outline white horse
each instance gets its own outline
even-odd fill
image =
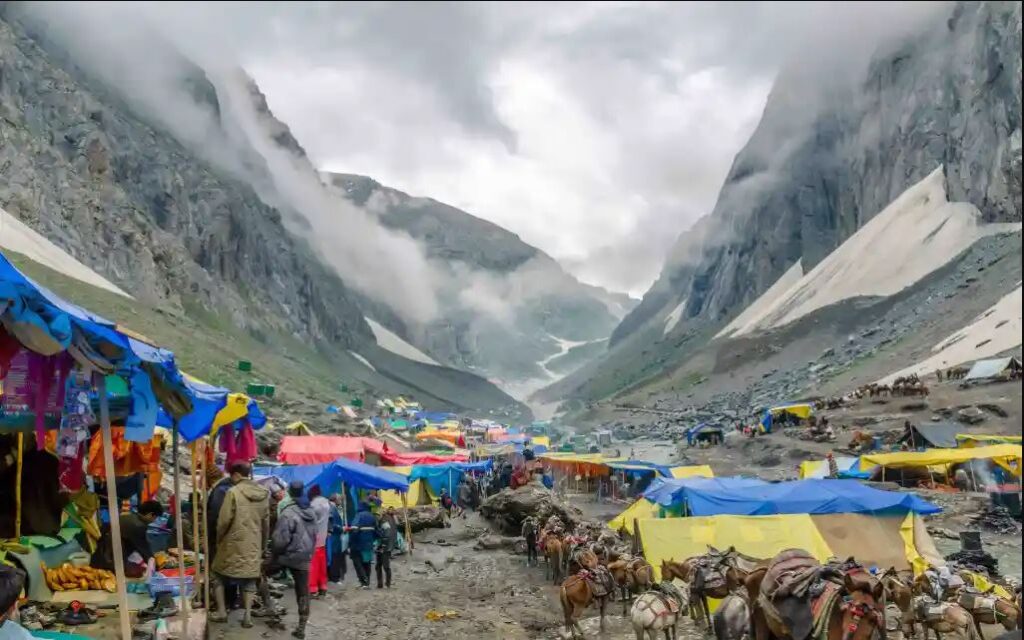
[[[659,587],[660,591],[647,591],[636,598],[630,612],[630,618],[637,640],[644,640],[646,634],[647,640],[657,640],[658,631],[662,631],[666,640],[677,640],[677,625],[688,605],[688,601],[684,592],[670,582],[662,582]]]

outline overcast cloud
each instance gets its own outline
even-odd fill
[[[930,3],[414,3],[160,3],[117,6],[141,14],[191,55],[205,56],[207,64],[239,61],[258,81],[276,115],[287,123],[320,169],[364,174],[414,195],[430,196],[497,223],[551,254],[583,281],[639,295],[651,284],[679,233],[711,209],[731,161],[755,127],[776,73],[787,60],[819,65],[822,79],[856,72],[848,65],[882,40],[914,28],[944,6]]]

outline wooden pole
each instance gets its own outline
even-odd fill
[[[180,439],[179,430],[175,421],[172,432],[172,439],[173,481],[175,500],[175,518],[176,542],[179,554],[178,573],[180,594],[179,601],[179,610],[183,618],[183,636],[186,640],[190,637],[189,632],[189,615],[190,611],[189,600],[186,590],[186,581],[184,561],[184,537],[182,529],[182,507],[183,503],[182,498],[180,476]]]
[[[15,497],[16,504],[15,527],[15,540],[19,542],[21,535],[22,511],[22,484],[23,462],[24,438],[24,433],[19,431],[17,434],[17,439]]]
[[[203,541],[203,580],[204,598],[203,603],[207,613],[207,618],[210,608],[210,587],[211,575],[210,536],[207,507],[207,503],[205,499],[206,493],[208,472],[207,463],[207,449],[208,443],[205,437],[199,441],[198,449],[200,450],[200,464],[204,494],[204,504],[202,521]]]
[[[119,519],[119,503],[117,497],[109,407],[104,375],[96,374],[95,381],[100,402],[100,415],[107,495],[113,557],[117,590],[121,637],[126,640],[132,637],[128,604],[123,552]]]
[[[402,499],[405,534],[410,557],[413,555],[414,543],[412,536],[411,527],[408,516],[408,492],[401,492]]]
[[[198,563],[201,551],[200,540],[200,524],[198,515],[199,511],[198,507],[200,494],[199,488],[201,481],[198,475],[198,468],[197,453],[199,450],[199,445],[197,440],[192,446],[190,458],[190,465],[192,492],[192,497],[191,501],[192,507],[192,549],[196,563],[196,571],[194,580],[194,586],[198,589],[198,583],[195,582],[200,576],[198,569]]]

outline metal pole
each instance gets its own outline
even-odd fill
[[[117,590],[121,636],[125,640],[132,638],[128,604],[123,552],[119,519],[119,512],[114,469],[113,449],[108,400],[104,375],[96,374],[94,378],[100,401],[100,416],[105,474],[112,546]]]
[[[184,537],[182,529],[182,498],[180,476],[180,438],[176,420],[172,432],[172,440],[173,480],[175,500],[175,519],[176,541],[179,554],[178,573],[180,594],[179,601],[179,610],[183,617],[183,636],[186,640],[189,636],[189,616],[190,610],[189,601],[186,590],[186,581],[184,561]]]

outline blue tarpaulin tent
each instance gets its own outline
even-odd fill
[[[423,478],[428,484],[435,495],[440,495],[441,489],[446,489],[449,495],[455,496],[457,487],[465,472],[484,472],[493,467],[493,460],[489,459],[473,463],[452,462],[432,465],[416,465],[412,467],[409,476],[409,483]]]
[[[721,439],[724,430],[719,424],[703,423],[687,430],[686,435],[687,441],[689,446],[694,446],[694,444],[699,435],[704,434],[712,434],[716,432]]]
[[[617,473],[624,473],[627,475],[645,475],[654,474],[668,478],[672,477],[669,466],[657,464],[652,462],[640,460],[624,460],[626,461],[605,462],[604,464]]]
[[[709,483],[685,488],[682,499],[685,503],[687,515],[704,516],[727,514],[738,515],[812,514],[851,513],[912,512],[920,514],[938,513],[940,508],[912,494],[874,489],[854,480],[830,479],[808,479],[774,484],[718,486]]]
[[[405,476],[360,462],[344,458],[340,458],[333,462],[325,464],[318,474],[309,481],[305,483],[307,487],[315,484],[319,485],[324,494],[337,493],[344,482],[350,488],[373,490],[396,490],[402,492],[408,491],[409,480]]]
[[[643,494],[645,498],[662,506],[667,507],[685,502],[688,493],[699,489],[738,490],[745,488],[762,486],[768,484],[764,481],[754,478],[732,477],[707,478],[702,477],[691,477],[687,478],[657,478]]]
[[[286,485],[295,480],[301,480],[306,487],[311,486],[324,470],[330,463],[322,463],[324,464],[304,465],[264,466],[254,466],[253,470],[253,474],[255,478],[266,477],[275,477],[279,479]]]

